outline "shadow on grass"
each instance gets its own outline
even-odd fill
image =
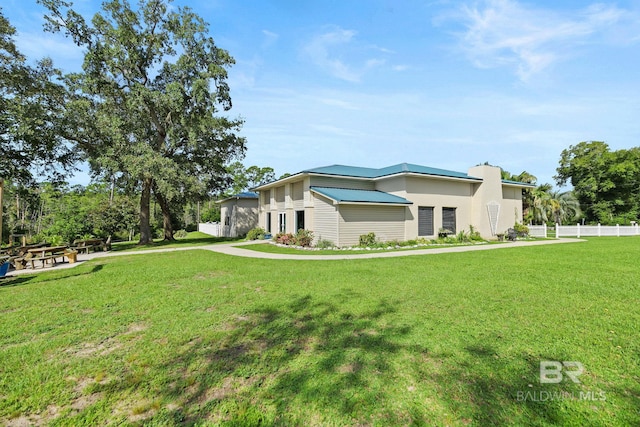
[[[127,368],[129,372],[103,385],[96,384],[93,392],[120,395],[135,395],[136,390],[145,390],[162,402],[156,411],[146,415],[144,422],[156,425],[194,425],[204,421],[222,425],[472,425],[598,425],[598,419],[589,419],[589,408],[602,402],[577,402],[569,399],[582,389],[571,382],[549,385],[539,383],[539,356],[502,357],[486,342],[474,342],[441,354],[431,352],[412,337],[414,327],[403,323],[394,303],[382,299],[365,312],[351,309],[362,296],[346,290],[330,302],[315,299],[308,295],[296,297],[287,304],[264,306],[246,313],[239,313],[224,324],[185,340],[168,359],[150,369]],[[163,381],[149,392],[150,378],[163,377]],[[547,355],[544,360],[571,360],[557,355]],[[542,395],[541,391],[555,393],[553,399]]]
[[[519,357],[502,358],[489,343],[484,342],[471,345],[465,347],[465,362],[459,363],[434,376],[443,394],[448,394],[446,399],[449,410],[458,415],[463,424],[483,425],[529,425],[536,426],[559,425],[610,425],[605,414],[597,414],[607,407],[605,395],[586,386],[573,383],[566,375],[560,383],[540,383],[540,361],[572,360],[569,356],[549,355],[535,356],[524,354]]]
[[[115,252],[131,250],[140,250],[161,248],[168,247],[193,246],[200,246],[219,243],[241,241],[244,239],[235,238],[219,237],[208,236],[208,237],[181,238],[173,241],[161,240],[154,241],[154,244],[144,245],[139,245],[137,241],[127,242],[122,242],[114,243],[111,250]]]
[[[385,319],[396,311],[392,304],[382,300],[372,309],[358,314],[328,302],[316,301],[310,296],[302,296],[281,307],[265,306],[252,312],[239,314],[210,336],[217,336],[221,338],[196,338],[184,343],[170,360],[155,368],[159,372],[170,373],[170,386],[158,391],[164,402],[178,402],[179,409],[171,411],[164,409],[146,420],[166,424],[190,425],[203,420],[241,425],[276,424],[305,425],[309,413],[321,414],[327,418],[317,420],[316,424],[334,420],[357,420],[377,407],[386,395],[378,382],[391,368],[387,362],[403,348],[397,341],[411,332],[411,326],[395,325]],[[118,380],[95,388],[96,392],[117,393],[144,385],[136,376],[128,375]]]
[[[55,270],[55,268],[50,270],[42,271],[32,274],[24,274],[12,276],[6,276],[0,279],[0,287],[13,287],[23,285],[30,282],[37,283],[41,283],[63,279],[67,278],[76,277],[93,274],[102,270],[103,266],[102,264],[95,264],[88,270],[84,269],[80,266],[72,269]],[[49,273],[43,276],[42,273]]]

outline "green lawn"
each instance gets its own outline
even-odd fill
[[[234,238],[216,237],[200,232],[189,232],[186,238],[179,238],[174,241],[156,240],[150,245],[139,246],[137,241],[127,241],[114,243],[112,246],[112,251],[128,251],[126,250],[136,251],[152,249],[167,248],[186,246],[201,246],[219,243],[227,243],[236,241],[240,241],[243,239]]]
[[[98,259],[71,269],[0,280],[0,424],[89,425],[413,425],[640,425],[640,265],[637,258],[640,238],[596,238],[583,243],[516,248],[474,252],[364,260],[284,261],[238,258],[201,250]],[[539,363],[545,361],[579,361],[585,368],[578,385],[566,380],[558,384],[540,384]]]

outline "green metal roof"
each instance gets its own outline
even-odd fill
[[[403,205],[411,205],[412,202],[404,198],[384,192],[376,190],[364,190],[340,188],[311,186],[310,189],[315,192],[339,203],[371,203],[380,204]]]
[[[334,165],[310,169],[302,171],[301,173],[308,173],[330,175],[364,178],[372,179],[392,175],[404,173],[412,173],[426,175],[447,177],[478,181],[483,181],[479,178],[470,176],[466,173],[447,170],[423,166],[407,163],[403,163],[378,169],[340,165]]]
[[[221,203],[229,200],[238,199],[258,199],[259,195],[255,192],[249,191],[245,191],[247,192],[242,192],[225,198],[217,201],[217,203]]]

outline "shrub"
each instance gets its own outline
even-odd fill
[[[310,247],[313,241],[313,232],[309,230],[301,229],[299,229],[294,237],[295,241],[293,243],[299,246],[306,247]]]
[[[294,234],[288,233],[277,233],[275,237],[275,242],[279,244],[290,245],[294,244],[295,238]]]
[[[263,239],[265,234],[265,230],[259,226],[248,231],[247,236],[246,235],[247,240],[256,240]]]
[[[466,234],[464,230],[462,230],[455,236],[455,240],[459,243],[465,243],[470,241],[469,236]]]
[[[320,238],[317,242],[315,246],[316,248],[321,249],[329,249],[335,247],[334,243],[329,240],[324,239]]]
[[[472,224],[468,227],[470,228],[469,235],[469,239],[472,241],[484,241],[484,240],[480,234],[475,228]]]
[[[513,227],[513,228],[516,233],[518,237],[527,237],[529,233],[529,230],[527,226],[516,222]]]
[[[364,247],[372,247],[376,245],[376,238],[375,233],[371,232],[369,233],[364,235],[360,235],[359,238],[359,246]]]
[[[182,229],[175,232],[174,235],[175,238],[182,239],[187,237],[188,233],[186,230]]]

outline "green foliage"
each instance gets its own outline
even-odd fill
[[[33,183],[32,171],[36,171],[41,179],[45,173],[50,179],[61,180],[61,172],[68,170],[78,158],[78,154],[71,145],[65,143],[59,131],[63,122],[62,117],[65,89],[58,80],[60,74],[59,70],[54,69],[50,60],[44,60],[37,63],[35,67],[27,65],[27,59],[18,50],[13,39],[16,30],[0,11],[0,180],[8,179],[15,183]]]
[[[175,232],[174,236],[179,239],[183,239],[187,237],[188,236],[188,232],[185,230],[182,229]]]
[[[562,151],[555,178],[559,186],[570,182],[574,188],[574,192],[584,213],[586,221],[604,224],[616,224],[615,218],[624,218],[629,221],[638,219],[640,210],[640,147],[611,151],[606,143],[598,141],[581,142]]]
[[[514,230],[518,236],[519,237],[527,237],[529,233],[529,229],[526,225],[519,223],[515,223],[513,227]]]
[[[250,166],[246,169],[241,162],[235,162],[227,167],[227,172],[229,175],[231,182],[231,186],[223,192],[224,194],[229,196],[234,195],[269,182],[275,181],[275,176],[273,168],[267,167]]]
[[[295,245],[296,245],[304,247],[310,247],[313,241],[313,232],[309,230],[301,229],[299,229],[296,233],[294,237],[295,241]]]
[[[244,120],[230,118],[227,112],[232,107],[226,70],[235,62],[228,52],[216,46],[203,19],[186,7],[170,7],[167,1],[144,0],[132,7],[131,3],[112,0],[103,3],[102,10],[89,22],[71,8],[71,4],[62,0],[41,0],[42,4],[49,10],[46,27],[49,31],[66,33],[85,53],[82,72],[64,76],[70,93],[66,106],[67,129],[63,136],[77,145],[87,157],[94,172],[102,176],[121,174],[129,179],[140,192],[140,243],[151,243],[150,201],[153,196],[161,206],[166,238],[170,238],[175,206],[183,207],[187,201],[201,198],[209,192],[227,186],[225,164],[233,158],[242,158],[245,150],[245,139],[237,135]]]
[[[370,232],[370,233],[362,235],[359,236],[359,246],[364,247],[374,247],[377,243],[376,236],[374,232]]]
[[[460,230],[455,237],[456,242],[459,243],[466,243],[470,241],[469,235],[464,230]]]
[[[325,239],[320,238],[317,242],[315,246],[315,248],[320,249],[329,249],[335,247],[334,243],[332,241]]]
[[[210,207],[204,208],[201,212],[200,217],[200,221],[205,223],[208,222],[220,222],[221,218],[220,205],[214,204]]]
[[[258,227],[251,229],[247,234],[246,239],[249,240],[256,240],[263,239],[265,234],[266,233],[264,229],[260,227]]]
[[[480,234],[479,231],[477,231],[473,225],[469,225],[470,228],[468,236],[470,241],[478,242],[483,241],[485,241]]]

